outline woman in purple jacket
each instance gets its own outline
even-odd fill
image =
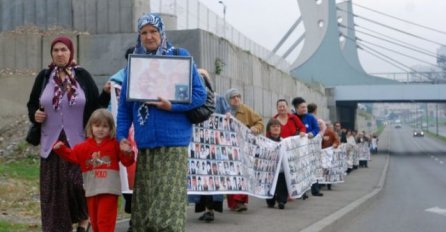
[[[27,105],[30,121],[41,125],[40,154],[41,158],[40,167],[40,191],[42,226],[42,231],[49,232],[67,232],[72,231],[72,223],[78,223],[77,232],[87,231],[88,215],[81,173],[78,166],[64,161],[52,152],[52,145],[58,140],[63,141],[71,148],[85,139],[84,128],[86,123],[92,112],[100,106],[106,107],[110,98],[109,93],[104,92],[100,97],[96,84],[89,73],[75,64],[73,60],[74,54],[74,47],[69,37],[59,36],[51,42],[51,51],[52,62],[48,68],[41,71],[36,78]]]

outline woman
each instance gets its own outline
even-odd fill
[[[192,124],[187,117],[185,112],[200,106],[204,104],[206,99],[206,91],[194,64],[192,70],[192,100],[190,104],[173,103],[160,97],[158,102],[136,102],[127,100],[127,74],[124,78],[121,95],[119,102],[117,122],[117,137],[119,141],[125,142],[132,122],[134,127],[134,136],[138,149],[138,155],[132,204],[132,222],[134,231],[168,231],[172,232],[185,231],[187,182],[187,162],[188,154],[187,149],[192,137]],[[137,41],[134,53],[141,54],[163,56],[171,56],[175,54],[182,56],[190,56],[186,49],[174,49],[167,40],[162,19],[156,14],[145,14],[138,19],[138,32]]]
[[[40,168],[40,187],[42,230],[47,231],[67,232],[72,230],[72,223],[79,223],[77,232],[86,231],[88,224],[88,214],[80,169],[77,165],[66,162],[52,152],[52,145],[59,139],[71,147],[85,140],[84,128],[92,112],[101,106],[106,107],[110,98],[109,93],[103,92],[100,97],[96,84],[90,74],[84,69],[77,66],[73,60],[74,54],[73,42],[67,37],[61,36],[54,39],[51,44],[51,54],[52,62],[47,69],[41,71],[36,78],[27,104],[29,117],[32,122],[40,123],[42,128],[40,146],[41,163]]]
[[[279,99],[276,104],[277,112],[277,113],[273,118],[277,119],[280,123],[281,128],[281,132],[280,136],[281,138],[285,138],[299,134],[301,137],[305,135],[306,131],[306,127],[305,126],[297,116],[290,113],[289,114],[288,102],[284,99]],[[269,135],[269,131],[267,131],[267,136]]]
[[[240,90],[233,88],[230,89],[225,92],[225,97],[230,107],[230,114],[236,118],[242,123],[250,129],[253,134],[257,135],[263,132],[264,125],[261,117],[254,110],[242,103]],[[227,195],[228,207],[232,210],[238,212],[247,211],[248,195],[242,194]]]
[[[285,177],[283,169],[283,162],[280,165],[280,170],[276,186],[275,193],[272,199],[267,199],[266,201],[269,208],[274,208],[277,200],[278,209],[284,209],[287,202],[288,194],[287,186]],[[279,142],[281,141],[281,129],[283,127],[282,123],[277,119],[273,118],[268,121],[266,128],[267,133],[267,137],[274,141]]]

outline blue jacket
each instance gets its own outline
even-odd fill
[[[172,103],[172,107],[171,111],[167,111],[159,109],[153,106],[149,106],[148,118],[142,126],[138,121],[138,110],[142,102],[127,101],[127,72],[125,72],[119,103],[117,121],[117,137],[118,141],[128,137],[129,129],[132,123],[134,124],[135,136],[134,136],[138,149],[144,149],[160,147],[188,146],[192,135],[192,124],[187,117],[185,112],[204,104],[206,99],[206,93],[204,85],[194,64],[193,63],[192,74],[192,100],[191,104],[186,104]],[[188,51],[184,49],[178,49],[178,56],[190,56]],[[172,50],[165,55],[174,55]]]
[[[315,137],[319,132],[320,130],[317,119],[311,114],[307,114],[309,113],[302,115],[298,115],[296,114],[301,120],[304,125],[305,125],[306,129],[306,133],[310,133],[311,132]]]

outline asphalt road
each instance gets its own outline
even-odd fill
[[[409,232],[413,231],[434,232],[446,231],[446,144],[434,139],[427,137],[411,137],[412,129],[404,127],[400,129],[391,128],[385,132],[389,134],[390,144],[389,148],[391,152],[389,168],[386,183],[378,198],[367,208],[355,217],[349,219],[349,222],[338,228],[337,231],[386,232]]]

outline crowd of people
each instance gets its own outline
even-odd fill
[[[132,214],[128,231],[185,231],[187,201],[195,203],[195,212],[204,212],[198,219],[207,222],[215,221],[214,211],[223,212],[224,195],[192,195],[187,198],[186,180],[188,165],[188,146],[191,140],[193,125],[185,113],[204,104],[206,100],[206,91],[202,77],[209,80],[210,76],[206,70],[197,68],[192,63],[191,76],[191,100],[188,104],[172,102],[161,97],[156,101],[141,102],[128,99],[128,67],[124,68],[109,79],[100,94],[91,75],[74,61],[75,48],[69,37],[59,36],[52,41],[50,51],[52,61],[48,68],[41,71],[36,78],[27,104],[30,121],[41,126],[40,153],[40,190],[42,230],[46,232],[71,232],[73,224],[77,224],[77,232],[89,231],[90,224],[95,232],[114,232],[118,206],[118,197],[121,193],[118,161],[128,167],[136,162],[133,194],[124,194],[126,212]],[[304,98],[296,97],[291,102],[292,110],[286,99],[279,99],[276,104],[277,113],[268,122],[265,130],[262,117],[244,102],[241,90],[231,88],[221,95],[216,94],[216,113],[231,115],[244,124],[255,135],[265,134],[270,139],[277,142],[291,136],[314,137],[321,133],[323,148],[331,146],[335,148],[341,143],[371,142],[373,152],[377,152],[377,136],[371,138],[364,133],[342,129],[340,123],[330,124],[317,117],[317,104],[307,104]],[[162,19],[157,15],[148,13],[140,17],[137,23],[138,32],[135,45],[126,50],[126,58],[130,54],[153,56],[191,56],[186,49],[173,47],[167,40]],[[282,166],[274,196],[266,202],[268,207],[284,209],[289,197]],[[239,213],[248,210],[248,196],[243,194],[231,194],[226,196],[228,209]],[[119,85],[120,90],[116,118],[107,110],[99,108],[110,108],[111,83]],[[315,183],[311,188],[311,195],[322,197],[319,184]],[[360,166],[368,167],[367,161]],[[136,144],[137,150],[132,149]]]

